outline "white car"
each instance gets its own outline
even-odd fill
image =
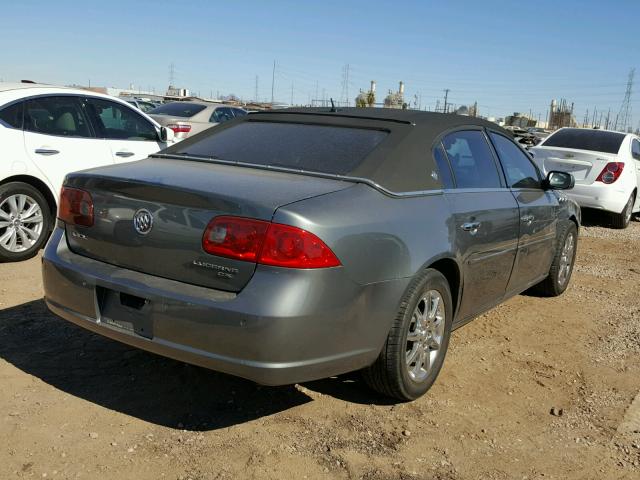
[[[575,179],[574,189],[566,191],[566,195],[576,201],[581,207],[602,210],[611,213],[613,226],[617,228],[627,228],[633,213],[640,211],[640,196],[637,189],[640,184],[640,138],[636,135],[604,130],[572,128],[562,128],[553,133],[537,146],[530,149],[536,164],[546,174],[553,169],[572,173]]]
[[[34,256],[46,240],[56,215],[58,194],[66,174],[74,171],[121,162],[143,159],[173,143],[174,132],[162,127],[145,114],[123,101],[109,96],[82,90],[28,83],[14,84],[0,83],[0,261],[18,261]]]

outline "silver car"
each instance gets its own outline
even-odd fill
[[[183,102],[173,102],[162,105],[148,112],[150,116],[162,126],[173,129],[176,139],[182,139],[200,132],[220,123],[247,115],[247,112],[243,109],[222,104],[200,101],[187,101]]]
[[[53,313],[100,334],[172,358],[273,385],[296,383],[363,369],[365,381],[380,392],[405,401],[419,397],[432,385],[444,361],[451,331],[505,300],[529,289],[545,296],[558,296],[567,288],[574,263],[580,222],[580,208],[560,191],[574,186],[571,174],[550,171],[546,179],[506,131],[480,118],[403,110],[362,108],[277,110],[257,113],[196,135],[142,161],[69,174],[62,190],[58,221],[43,257],[45,300]]]

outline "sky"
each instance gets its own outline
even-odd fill
[[[337,102],[344,97],[343,70],[349,64],[348,94],[351,104],[360,89],[367,90],[372,79],[377,81],[377,101],[382,101],[389,89],[397,90],[400,79],[405,83],[405,99],[412,105],[433,109],[449,88],[448,101],[456,105],[478,103],[480,115],[500,117],[517,111],[545,117],[551,98],[574,101],[577,120],[582,121],[587,110],[616,114],[622,102],[630,69],[638,67],[632,99],[634,129],[640,121],[640,0],[471,1],[277,1],[131,1],[3,0],[0,34],[0,79],[7,81],[29,79],[47,83],[141,88],[164,92],[169,82],[170,63],[174,63],[175,83],[203,96],[234,94],[248,101],[255,98],[257,77],[259,100],[271,100],[272,77],[276,102],[290,103],[305,104],[314,98],[333,97]]]

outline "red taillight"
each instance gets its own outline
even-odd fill
[[[305,269],[334,267],[340,266],[340,262],[335,255],[323,241],[313,234],[296,227],[240,217],[220,216],[210,221],[204,233],[202,245],[205,252],[219,256],[274,266]]]
[[[214,255],[248,261],[256,262],[268,228],[269,222],[237,217],[219,216],[209,222],[204,234],[202,244],[203,248],[206,252]]]
[[[78,189],[66,187],[62,187],[59,204],[58,214],[58,218],[66,223],[75,225],[88,226],[92,226],[94,222],[94,208],[91,195],[86,191]]]
[[[623,170],[624,166],[624,162],[609,162],[598,176],[596,180],[602,182],[606,184],[610,184],[615,182],[620,176]]]
[[[259,259],[259,263],[269,265],[293,268],[316,268],[335,267],[341,264],[335,255],[323,241],[313,234],[299,228],[281,224],[270,224]]]
[[[189,133],[191,129],[191,125],[183,124],[170,124],[166,126],[175,132],[173,133]]]

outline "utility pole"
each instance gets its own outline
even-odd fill
[[[318,95],[319,91],[318,93],[319,84],[318,81],[316,81],[315,96],[314,98],[316,102],[319,98]],[[313,106],[315,106],[315,101],[314,104]]]
[[[275,77],[276,61],[274,60],[273,64],[272,79],[271,98],[271,103],[273,106],[274,100],[274,91]]]
[[[172,87],[174,86],[175,78],[175,66],[173,62],[171,62],[169,68],[169,86]]]
[[[605,129],[608,130],[609,126],[610,116],[610,112],[611,108],[609,108],[608,111],[605,123]]]
[[[255,80],[255,102],[258,102],[259,100],[259,79],[258,75],[256,75]]]
[[[448,94],[450,90],[448,88],[444,90],[445,93],[444,98],[444,102],[443,113],[448,113],[448,103],[447,105]]]
[[[291,97],[290,106],[293,106],[294,98],[294,84],[292,81],[291,88]]]
[[[583,128],[586,128],[588,122],[589,114],[589,109],[587,108],[583,122]]]

